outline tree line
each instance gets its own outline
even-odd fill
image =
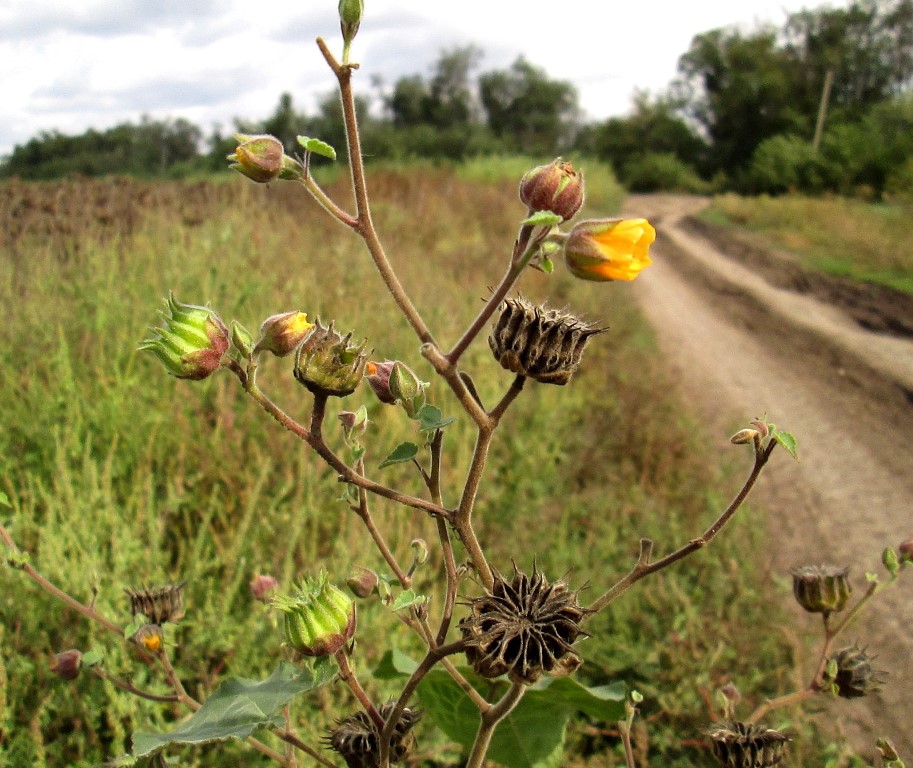
[[[734,189],[745,192],[828,191],[876,196],[913,188],[913,0],[855,0],[843,8],[823,8],[791,14],[781,27],[765,26],[746,31],[735,28],[714,29],[697,35],[678,61],[678,77],[660,94],[636,93],[630,114],[597,122],[584,122],[574,87],[521,58],[505,69],[477,73],[483,52],[472,46],[443,51],[429,73],[404,76],[388,87],[378,80],[358,104],[364,151],[369,160],[433,159],[455,161],[486,154],[520,153],[538,156],[584,154],[610,163],[624,184],[636,190],[674,188],[695,191]],[[222,169],[235,140],[215,129],[209,136],[187,120],[143,120],[138,124],[126,123],[104,131],[89,130],[78,137],[46,132],[15,148],[0,166],[0,175],[32,178],[119,173],[155,176],[176,176]],[[345,145],[340,107],[334,93],[321,99],[314,114],[299,112],[287,92],[268,119],[236,122],[237,131],[273,133],[293,152],[297,134],[316,136],[342,150]]]

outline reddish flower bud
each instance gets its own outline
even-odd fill
[[[373,571],[367,568],[360,566],[353,566],[347,579],[346,584],[355,596],[361,598],[367,598],[372,594],[378,583],[379,579],[377,574]]]
[[[82,654],[79,650],[71,649],[54,655],[50,663],[50,669],[62,680],[72,680],[78,677],[82,666]]]
[[[373,362],[368,362],[366,366],[366,379],[374,392],[382,403],[394,405],[396,401],[396,396],[390,391],[390,377],[396,361],[387,360],[381,363]]]
[[[254,599],[264,602],[266,602],[279,587],[279,583],[273,576],[267,575],[256,574],[249,584],[250,592]]]
[[[238,171],[253,181],[259,183],[267,183],[277,179],[283,170],[284,147],[280,141],[271,135],[247,135],[238,133],[234,137],[240,142],[234,153],[229,155],[227,159],[232,161],[229,167]]]
[[[583,175],[575,170],[572,165],[557,158],[549,164],[537,167],[524,174],[519,185],[519,198],[532,211],[545,211],[552,212],[566,221],[574,216],[582,206],[584,199],[584,188]]]

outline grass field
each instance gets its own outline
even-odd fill
[[[776,245],[796,255],[804,266],[825,272],[883,285],[913,294],[913,254],[908,246],[913,238],[913,217],[908,206],[870,203],[846,198],[809,198],[796,195],[777,197],[764,196],[748,198],[730,195],[716,197],[712,206],[701,215],[716,224],[735,224],[759,233]]]
[[[14,504],[0,515],[44,575],[122,625],[130,620],[123,588],[187,579],[187,617],[176,627],[174,660],[189,692],[202,698],[226,676],[265,677],[282,655],[275,617],[250,598],[248,582],[256,572],[273,574],[284,584],[323,564],[340,582],[354,563],[382,570],[384,565],[340,497],[334,474],[261,413],[226,372],[200,384],[170,380],[152,357],[135,351],[169,289],[184,302],[205,303],[254,330],[267,315],[296,307],[367,339],[376,359],[402,358],[428,380],[432,375],[359,244],[294,187],[262,189],[239,178],[217,183],[149,184],[112,180],[0,187],[6,218],[0,275],[3,427],[0,431],[0,487]],[[498,569],[538,564],[547,574],[604,589],[633,565],[640,536],[654,537],[661,555],[701,532],[739,486],[748,452],[708,458],[701,431],[674,397],[651,337],[620,284],[582,285],[559,269],[550,277],[534,271],[523,279],[522,291],[610,326],[587,350],[581,371],[568,387],[528,386],[502,425],[479,501],[480,538]],[[758,510],[746,509],[714,546],[629,592],[589,626],[580,678],[597,684],[622,679],[646,695],[636,747],[643,765],[671,767],[712,764],[700,737],[715,687],[733,680],[750,702],[782,692],[793,684],[793,642],[778,627],[785,590],[760,571],[755,554],[767,545]],[[89,675],[64,684],[47,669],[50,654],[68,648],[104,648],[106,667],[146,689],[165,692],[164,683],[111,636],[68,613],[17,570],[0,568],[0,767],[93,766],[126,752],[134,728],[167,728],[186,711],[129,697]],[[378,225],[402,281],[442,343],[453,342],[502,272],[522,210],[514,183],[497,173],[380,169],[370,179]],[[375,469],[381,457],[411,433],[395,409],[384,408],[364,386],[338,405],[338,411],[367,404],[372,424],[367,437],[369,471],[415,494],[422,485],[406,468]],[[360,610],[356,664],[364,676],[391,643],[409,651],[412,640],[389,612],[367,603]],[[623,765],[614,724],[580,720],[570,732],[565,767]],[[300,702],[292,715],[303,736],[314,739],[353,704],[344,689],[335,686]],[[373,511],[403,558],[413,537],[435,538],[429,519],[378,501]],[[293,415],[304,419],[307,402],[286,361],[267,360],[259,377],[263,388]],[[445,503],[454,504],[471,454],[471,430],[462,418],[448,434],[444,472]],[[485,401],[492,402],[510,382],[481,339],[464,358]],[[181,766],[269,765],[267,760],[236,743],[182,752]],[[418,765],[457,765],[458,755],[422,723]],[[590,171],[591,201],[617,206],[621,195],[607,172]],[[797,744],[791,766],[824,764],[814,740]],[[448,415],[457,412],[440,383],[432,386],[430,399]],[[417,588],[430,590],[441,565],[432,560]],[[369,681],[369,693],[382,699],[392,691]],[[341,180],[332,187],[340,202],[350,199]]]

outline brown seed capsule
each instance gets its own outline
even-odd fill
[[[337,726],[332,729],[327,740],[328,745],[343,757],[348,768],[380,768],[379,728],[365,712],[359,711],[337,722]],[[391,764],[398,764],[406,760],[414,748],[415,738],[411,730],[421,717],[421,711],[406,707],[403,711],[393,731],[390,744],[390,756]],[[380,716],[386,720],[392,712],[395,705],[391,702],[383,705],[379,709]]]
[[[494,678],[506,673],[512,681],[531,684],[544,673],[559,668],[563,671],[568,667],[566,663],[558,664],[569,654],[573,656],[572,645],[581,634],[586,635],[579,624],[587,612],[577,600],[578,592],[571,592],[564,581],[550,582],[534,568],[531,577],[516,569],[510,583],[497,573],[492,590],[470,601],[471,613],[461,621],[459,626],[463,638],[468,644],[465,656],[475,671],[483,677]]]
[[[829,565],[810,565],[793,568],[790,572],[793,577],[793,592],[798,603],[807,611],[815,613],[831,613],[841,611],[846,605],[852,590],[848,577],[849,568]]]
[[[535,306],[521,296],[506,299],[502,304],[496,321],[489,336],[489,345],[495,357],[503,368],[541,382],[562,385],[566,384],[579,366],[584,349],[590,337],[606,330],[595,327],[572,315],[542,306]]]
[[[786,745],[792,738],[781,732],[758,725],[750,725],[733,721],[714,725],[707,733],[710,739],[714,755],[723,768],[768,768],[779,764],[784,756]]]
[[[883,673],[874,669],[872,665],[873,657],[869,655],[865,649],[860,649],[857,644],[838,650],[829,660],[830,666],[834,672],[833,676],[829,676],[834,686],[835,693],[842,698],[858,698],[879,690],[883,681]]]
[[[124,589],[131,601],[131,611],[134,616],[141,614],[147,618],[151,624],[161,624],[167,621],[175,622],[184,616],[183,601],[183,592],[186,582],[175,585],[169,585],[138,590]]]

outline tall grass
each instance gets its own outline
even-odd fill
[[[796,255],[802,264],[810,268],[859,280],[887,286],[913,294],[913,253],[908,246],[913,239],[913,221],[909,207],[897,204],[874,204],[848,198],[811,198],[795,195],[778,197],[762,196],[748,198],[727,194],[715,198],[713,206],[702,214],[717,223],[728,223],[746,227],[763,235],[775,244]]]
[[[340,497],[335,476],[246,399],[228,374],[197,384],[170,380],[151,357],[134,352],[169,289],[182,301],[211,304],[228,320],[236,318],[253,330],[268,314],[297,307],[368,338],[376,359],[403,358],[429,381],[432,374],[357,242],[291,185],[261,189],[237,178],[235,185],[123,184],[12,185],[2,192],[17,203],[19,230],[5,242],[0,297],[7,310],[0,332],[2,418],[0,484],[15,506],[1,513],[39,571],[118,622],[129,622],[123,588],[186,579],[188,614],[173,635],[175,662],[191,693],[204,697],[225,675],[265,676],[282,654],[275,618],[249,596],[247,583],[256,572],[269,572],[286,585],[301,572],[323,565],[340,581],[353,563],[385,570]],[[568,387],[529,386],[505,420],[479,501],[480,538],[500,570],[537,564],[549,574],[604,588],[634,564],[639,536],[653,536],[664,553],[702,531],[740,481],[707,460],[700,429],[682,413],[648,332],[619,285],[580,285],[563,274],[529,273],[521,290],[610,326],[590,347],[579,375]],[[766,547],[758,512],[749,509],[713,547],[627,594],[588,626],[594,636],[581,644],[583,678],[597,683],[622,678],[647,694],[651,765],[683,766],[705,761],[698,731],[710,718],[704,702],[716,685],[735,679],[749,697],[775,695],[789,683],[791,648],[775,627],[779,615],[756,554]],[[67,685],[47,670],[49,654],[68,648],[105,648],[107,667],[143,688],[164,692],[164,685],[117,641],[65,611],[17,571],[0,569],[0,766],[90,766],[127,751],[133,728],[167,728],[182,712],[125,696],[87,674]],[[377,223],[402,280],[444,347],[454,341],[503,270],[521,210],[512,180],[470,181],[449,170],[377,170],[370,179]],[[407,468],[376,469],[379,462],[400,440],[414,437],[398,415],[363,388],[338,404],[339,410],[369,407],[368,472],[419,494],[422,487]],[[410,637],[380,605],[367,604],[361,609],[356,664],[367,670],[393,642],[408,651]],[[579,723],[572,734],[568,765],[622,765],[611,724]],[[303,735],[316,739],[331,719],[352,707],[343,688],[330,688],[300,703],[295,716]],[[427,518],[377,500],[373,510],[401,557],[415,536],[435,538]],[[454,505],[470,457],[471,429],[461,418],[445,439],[444,503]],[[307,414],[307,393],[291,379],[288,361],[266,360],[259,378],[264,388],[296,417]],[[464,358],[483,398],[490,404],[509,383],[481,340]],[[232,742],[182,755],[186,766],[267,765],[259,756]],[[454,760],[424,723],[424,760]],[[430,398],[449,415],[458,411],[437,383]],[[429,588],[441,565],[432,561],[417,589]],[[341,182],[332,191],[344,205],[350,197]],[[388,696],[381,683],[368,683],[371,695]]]

